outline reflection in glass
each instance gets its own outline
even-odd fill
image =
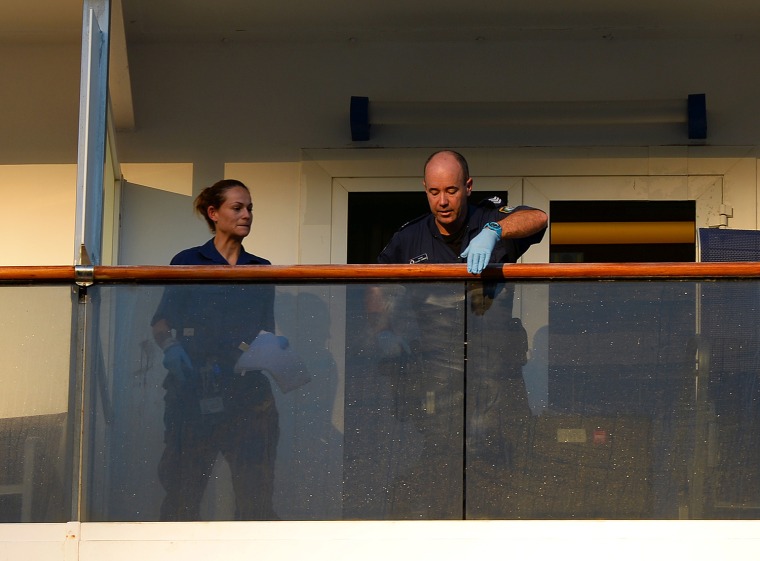
[[[515,284],[485,283],[468,283],[467,348],[467,400],[466,493],[465,514],[467,518],[494,519],[515,517],[520,509],[517,499],[522,495],[519,475],[525,473],[528,456],[528,431],[532,415],[522,368],[527,363],[528,335],[520,317],[513,317]]]
[[[347,343],[344,514],[348,519],[460,519],[462,515],[463,466],[462,461],[464,386],[463,382],[464,352],[463,330],[464,310],[463,286],[458,283],[425,283],[405,285],[349,286],[348,307],[355,312],[347,326]]]

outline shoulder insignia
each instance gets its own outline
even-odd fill
[[[493,195],[493,196],[486,198],[480,200],[477,204],[477,206],[482,207],[494,209],[502,205],[506,204],[506,201],[501,197],[497,195]]]
[[[401,226],[398,230],[402,230],[411,225],[417,223],[431,215],[430,214],[429,212],[428,214],[424,214],[413,219],[407,222]]]
[[[515,209],[515,207],[503,206],[502,206],[497,210],[500,212],[505,214],[509,214],[513,212]]]

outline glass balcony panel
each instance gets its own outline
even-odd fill
[[[66,489],[70,489],[66,468],[71,452],[67,435],[71,338],[72,293],[70,286],[3,286],[0,290],[0,302],[3,312],[0,354],[3,358],[3,365],[0,369],[0,493],[0,522],[62,522],[67,520],[68,513]]]
[[[344,517],[351,519],[461,519],[463,514],[463,465],[462,461],[464,389],[464,286],[460,283],[410,283],[405,285],[349,286],[348,309],[353,311],[351,322],[347,323],[345,414]]]
[[[754,518],[760,505],[760,462],[752,442],[758,437],[758,283],[754,281],[572,281],[497,283],[424,282],[276,285],[247,284],[119,285],[91,287],[99,334],[103,368],[88,374],[84,509],[86,520],[222,520],[264,518],[297,520],[386,519],[605,519]],[[260,301],[271,297],[277,334],[283,335],[311,378],[293,389],[283,387],[269,370],[233,373],[242,342],[252,343],[259,331]],[[190,402],[177,401],[181,394],[149,327],[166,291],[183,293],[181,311],[195,323],[174,327],[194,367],[185,374],[194,385]],[[223,414],[207,401],[215,365],[206,363],[204,338],[212,342],[220,371]],[[166,510],[167,487],[178,484],[187,510]],[[184,470],[194,464],[196,477],[188,482]]]
[[[96,419],[90,432],[89,485],[87,492],[87,518],[93,520],[340,519],[343,444],[342,396],[338,395],[340,363],[343,369],[343,328],[340,332],[340,356],[332,346],[333,321],[345,321],[345,288],[338,286],[283,287],[228,284],[224,285],[122,286],[98,288],[107,392],[91,391],[92,398],[101,403],[106,395],[111,407],[92,406]],[[179,373],[154,340],[151,324],[165,294],[174,300],[168,312],[176,339],[188,361]],[[263,349],[274,354],[273,373],[248,364],[246,372],[233,372],[246,344],[251,345],[262,329],[274,329],[271,313],[277,317],[277,333],[286,337]],[[302,372],[308,372],[309,381],[298,380]],[[341,303],[337,309],[332,308],[332,300]]]
[[[90,373],[93,421],[91,425],[85,505],[88,520],[244,519],[260,518],[309,520],[423,518],[462,518],[462,504],[463,294],[461,285],[439,283],[429,286],[312,286],[208,285],[95,287],[104,371]],[[283,335],[311,378],[302,387],[283,388],[272,371],[232,373],[243,342],[251,343],[259,333],[260,300],[272,297],[277,334]],[[174,330],[192,365],[183,383],[195,385],[189,394],[178,390],[176,377],[153,339],[150,324],[166,292],[178,300],[186,322]],[[393,321],[381,329],[367,294],[380,287]],[[214,394],[207,376],[214,373],[214,364],[205,365],[212,345],[220,379],[221,412],[213,409]],[[265,486],[267,454],[275,454],[272,484]],[[181,509],[166,502],[174,491],[183,498]],[[257,504],[269,504],[270,511],[256,514]],[[410,302],[420,306],[420,314],[410,312]],[[188,467],[195,467],[193,479],[186,480]],[[425,445],[426,434],[433,434],[436,441]],[[256,391],[245,386],[251,379]],[[264,408],[276,415],[262,414]]]
[[[513,303],[509,304],[509,284],[487,306],[468,305],[466,518],[599,519],[755,518],[760,508],[760,475],[755,447],[748,443],[758,435],[758,319],[758,286],[756,281],[703,283],[687,282],[559,282],[517,285]],[[521,379],[508,388],[510,366],[524,361]],[[522,381],[525,385],[531,415],[526,420]],[[513,313],[497,320],[499,311],[507,308]],[[527,328],[525,333],[515,334],[517,322]]]

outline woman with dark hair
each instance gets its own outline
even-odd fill
[[[164,350],[165,381],[165,448],[158,467],[159,479],[166,492],[160,511],[161,520],[200,520],[200,504],[217,455],[221,452],[229,464],[236,501],[235,518],[241,520],[277,519],[272,502],[276,450],[279,433],[278,415],[269,380],[260,370],[234,374],[233,369],[246,344],[254,340],[260,331],[274,332],[274,289],[272,285],[221,284],[217,285],[168,285],[151,323],[155,341]],[[183,250],[171,260],[171,265],[270,265],[269,261],[245,251],[241,241],[250,233],[252,222],[252,204],[249,190],[242,182],[226,178],[203,190],[195,201],[195,209],[207,222],[214,236],[204,245]]]

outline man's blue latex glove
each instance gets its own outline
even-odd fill
[[[500,240],[500,235],[495,231],[485,227],[469,244],[460,257],[467,258],[467,269],[469,273],[476,274],[480,274],[488,264],[490,259],[491,254],[495,246]]]
[[[284,350],[288,348],[289,346],[289,341],[286,337],[282,336],[277,336],[277,342],[280,348]]]
[[[175,343],[168,346],[164,351],[163,365],[169,372],[173,373],[179,383],[185,383],[187,376],[193,369],[191,360],[183,348],[179,343]]]

